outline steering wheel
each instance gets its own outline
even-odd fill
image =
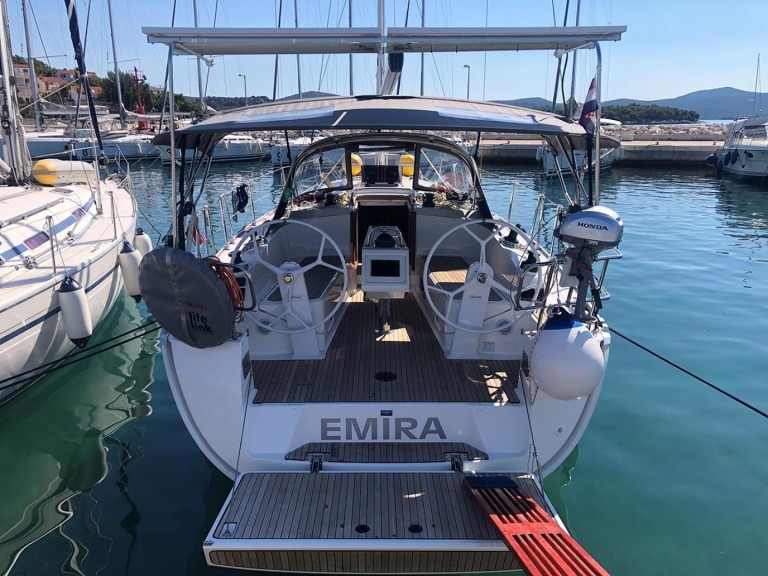
[[[492,240],[497,239],[497,235],[489,230],[486,238],[482,238],[473,232],[469,227],[478,226],[503,228],[508,227],[514,230],[519,230],[519,228],[501,219],[485,219],[475,220],[463,222],[447,231],[434,243],[427,256],[422,277],[424,291],[427,303],[435,314],[446,324],[454,328],[465,332],[477,334],[486,334],[510,329],[515,322],[503,321],[490,328],[480,328],[457,323],[449,318],[452,305],[456,296],[468,290],[478,288],[488,290],[495,288],[502,293],[510,293],[511,289],[494,279],[494,270],[486,261],[486,245]],[[437,250],[447,238],[462,229],[480,245],[480,260],[470,266],[464,284],[455,290],[450,291],[430,284],[429,277],[431,273],[430,265]],[[432,299],[432,292],[444,295],[448,303],[444,314]],[[510,307],[502,313],[515,309],[510,299]],[[480,325],[484,324],[491,317],[485,317]],[[499,312],[493,315],[498,316]]]
[[[249,230],[240,240],[232,253],[232,261],[236,262],[238,256],[245,256],[242,261],[250,265],[260,265],[276,275],[277,283],[280,290],[282,307],[271,320],[262,319],[258,323],[259,328],[279,333],[294,334],[312,330],[322,325],[337,313],[344,301],[348,286],[348,277],[346,271],[346,261],[339,246],[327,233],[313,225],[297,220],[284,220],[278,221],[270,220]],[[263,257],[260,248],[264,243],[269,227],[279,225],[303,226],[317,233],[321,238],[315,259],[303,266],[288,260],[279,266],[274,265]],[[331,311],[320,320],[313,323],[310,316],[309,302],[304,275],[315,267],[324,267],[341,274],[343,278],[342,289],[338,301]],[[341,262],[338,266],[322,259],[326,242],[332,247]],[[255,309],[265,312],[261,309],[262,299],[255,302]],[[296,302],[305,302],[304,310],[297,309]],[[279,321],[286,321],[287,327],[278,326]]]

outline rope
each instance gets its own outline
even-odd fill
[[[160,325],[145,331],[126,340],[118,342],[110,346],[102,348],[101,347],[142,329],[157,323],[155,319],[97,344],[92,348],[88,350],[77,351],[68,356],[69,361],[62,363],[58,360],[47,363],[10,377],[0,380],[0,391],[21,385],[57,370],[74,364],[79,361],[87,359],[155,332],[160,329]],[[29,375],[32,375],[17,381],[20,377]],[[52,368],[46,371],[45,368]]]
[[[666,363],[689,376],[695,379],[751,410],[764,418],[768,419],[768,413],[760,409],[755,406],[694,373],[678,364],[634,340],[614,328],[609,328],[611,332]]]

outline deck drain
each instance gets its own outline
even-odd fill
[[[360,524],[355,527],[355,531],[362,534],[366,533],[370,531],[370,527],[368,525],[364,524]]]
[[[375,380],[382,382],[389,382],[394,380],[398,377],[395,373],[387,371],[377,372],[374,376]]]
[[[423,531],[423,527],[417,524],[413,524],[408,527],[408,531],[415,534],[421,533]]]

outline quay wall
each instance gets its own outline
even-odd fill
[[[624,151],[624,158],[618,162],[622,165],[644,166],[665,165],[703,165],[706,157],[722,148],[725,138],[726,124],[697,124],[695,125],[647,125],[612,127],[606,127],[606,133],[621,140]],[[489,133],[482,136],[479,154],[482,162],[491,163],[535,163],[538,150],[541,140],[535,135],[514,135]],[[467,137],[472,141],[472,137],[468,133]]]

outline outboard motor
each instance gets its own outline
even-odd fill
[[[575,310],[575,317],[580,320],[589,320],[590,318],[586,311],[587,290],[591,288],[597,311],[601,307],[599,292],[593,273],[593,265],[599,253],[618,246],[623,236],[623,221],[616,212],[601,206],[595,206],[567,213],[555,233],[556,237],[572,246],[566,252],[560,284],[577,288],[577,298]]]

